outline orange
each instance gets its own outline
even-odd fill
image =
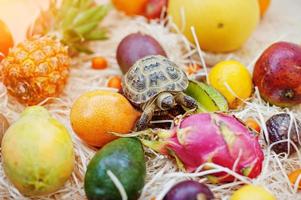
[[[1,55],[2,54],[7,55],[10,48],[13,47],[14,43],[13,38],[11,34],[11,33],[8,28],[4,22],[0,20],[0,58],[0,62],[3,58],[3,55]]]
[[[262,18],[265,14],[271,2],[271,0],[257,0],[259,1],[260,13],[260,14]]]
[[[74,103],[71,110],[70,118],[72,127],[75,133],[84,141],[88,144],[96,147],[100,147],[113,140],[117,138],[117,137],[110,133],[112,132],[119,133],[129,133],[134,127],[136,121],[140,115],[132,106],[126,98],[120,94],[114,92],[97,90],[99,91],[94,91],[85,93],[78,98]]]
[[[117,9],[124,12],[128,15],[142,15],[147,4],[148,0],[112,0],[112,2]]]
[[[288,175],[290,181],[293,186],[294,186],[294,185],[298,179],[299,176],[301,176],[301,169],[297,169],[299,170],[296,170],[292,172]],[[301,189],[301,180],[299,183],[298,189]]]

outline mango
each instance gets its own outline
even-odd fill
[[[4,136],[2,142],[2,151],[3,165],[5,173],[8,178],[17,189],[24,195],[29,195],[31,196],[48,194],[54,192],[64,185],[70,176],[73,170],[75,161],[72,140],[66,128],[59,122],[50,116],[49,112],[44,108],[40,106],[33,106],[25,109],[18,120],[8,128]]]

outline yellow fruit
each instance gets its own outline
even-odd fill
[[[33,106],[25,109],[18,120],[10,126],[3,137],[2,146],[2,157],[3,167],[6,175],[16,188],[24,195],[45,195],[54,192],[64,185],[64,184],[69,178],[74,168],[75,159],[73,146],[71,138],[66,128],[59,122],[50,116],[49,112],[44,108],[40,106]]]
[[[209,74],[209,81],[211,85],[215,88],[223,95],[224,95],[228,102],[230,107],[233,108],[237,107],[241,102],[239,99],[247,99],[252,93],[252,83],[251,76],[249,72],[245,66],[238,62],[233,60],[228,61],[223,61],[214,66],[211,70]]]
[[[216,52],[227,52],[240,48],[251,35],[259,21],[260,15],[258,0],[185,0],[187,1],[179,0],[169,0],[168,12],[181,31],[184,27],[184,34],[190,41],[194,41],[191,32],[191,26],[195,27],[197,36],[201,47],[205,50]],[[182,16],[183,10],[185,15],[186,16]]]
[[[230,199],[231,200],[276,200],[276,199],[273,194],[272,194],[262,187],[253,185],[245,185],[238,190],[234,192]]]
[[[39,103],[48,97],[54,97],[59,95],[65,86],[69,72],[70,59],[68,55],[67,47],[63,46],[60,42],[49,37],[35,37],[19,44],[11,49],[8,55],[1,63],[0,70],[2,67],[3,82],[7,87],[8,91],[21,102],[30,105],[38,104]]]
[[[75,133],[84,141],[89,144],[93,146],[100,147],[113,140],[118,138],[109,132],[122,133],[129,133],[134,126],[136,121],[140,114],[135,110],[125,97],[118,93],[107,91],[96,91],[88,92],[79,97],[74,103],[71,110],[70,118],[72,127]]]

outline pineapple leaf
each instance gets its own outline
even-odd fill
[[[103,6],[98,6],[91,8],[81,13],[74,19],[73,24],[76,28],[77,27],[86,23],[86,22],[91,20],[92,22],[91,18],[99,12],[101,12],[103,10]]]
[[[78,33],[80,35],[84,35],[88,33],[89,32],[90,32],[97,27],[98,23],[99,22],[90,22],[92,23],[85,24],[79,27],[75,28],[74,27],[74,31]]]
[[[74,44],[71,46],[73,48],[78,52],[89,54],[95,53],[93,51],[86,47],[82,45]]]
[[[92,16],[91,20],[94,21],[101,21],[108,13],[110,9],[110,6],[108,5],[100,5],[99,8],[100,6],[99,12],[98,12],[93,16]]]
[[[105,30],[95,30],[93,31],[92,31],[84,35],[85,40],[90,41],[94,41],[107,39],[107,35]]]
[[[59,9],[59,13],[57,17],[58,22],[59,21],[63,19],[65,18],[63,17],[67,14],[65,13],[68,13],[70,8],[72,8],[72,5],[74,0],[62,0],[62,1],[61,5]]]
[[[61,28],[63,30],[67,30],[65,29],[69,28],[72,23],[74,19],[77,15],[78,13],[78,9],[74,8],[70,8],[67,15],[66,15],[62,21]]]
[[[78,33],[71,29],[64,31],[63,36],[64,34],[63,40],[67,41],[64,43],[74,43],[81,42],[83,40],[82,36],[78,34]]]
[[[94,1],[92,0],[80,0],[80,8],[84,9],[84,10],[91,7],[92,6]]]

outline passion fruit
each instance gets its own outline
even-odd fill
[[[130,34],[123,39],[122,40],[119,45],[117,49],[116,56],[117,61],[120,67],[121,71],[125,74],[134,63],[138,60],[144,57],[152,55],[161,55],[167,57],[166,53],[163,48],[158,41],[149,35],[138,32],[139,33],[134,33]]]
[[[296,123],[293,122],[289,114],[285,113],[281,113],[279,114],[273,115],[272,117],[267,120],[266,125],[268,133],[269,140],[272,145],[272,150],[276,152],[277,154],[284,153],[291,154],[295,152],[295,147],[294,149],[290,142],[289,144],[287,140],[289,137],[292,143],[293,141],[296,145],[300,146],[301,136],[300,137],[301,131],[301,125],[300,121],[296,120]],[[279,142],[280,140],[281,141],[284,140],[283,142]],[[291,124],[291,129],[290,127]]]
[[[186,180],[188,181],[183,181],[173,186],[163,199],[166,200],[190,200],[194,199],[207,200],[213,200],[214,198],[214,196],[211,190],[204,184],[197,182],[198,181]]]

